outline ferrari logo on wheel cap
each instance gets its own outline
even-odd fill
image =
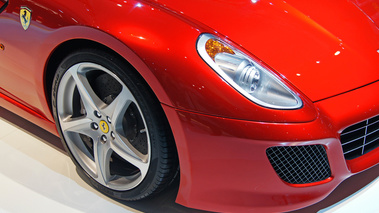
[[[29,8],[25,7],[21,7],[20,12],[20,21],[25,31],[26,30],[27,30],[30,24],[31,20],[31,10]]]
[[[102,132],[104,133],[108,133],[109,132],[109,128],[108,124],[104,121],[102,121],[104,120],[100,121],[99,126]]]

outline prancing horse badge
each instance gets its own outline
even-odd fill
[[[20,20],[22,25],[25,31],[26,30],[27,30],[30,24],[31,20],[31,10],[26,7],[21,7],[20,12]]]

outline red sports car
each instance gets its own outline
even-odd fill
[[[188,207],[213,211],[286,211],[300,208],[322,200],[345,179],[379,163],[379,0],[233,0],[194,0],[190,1],[160,0],[0,0],[0,105],[61,137],[68,152],[79,169],[96,189],[113,198],[128,200],[138,200],[158,193],[170,184],[175,177],[180,177],[180,185],[176,202]]]

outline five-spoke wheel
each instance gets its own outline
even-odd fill
[[[158,101],[137,73],[121,59],[106,53],[93,50],[87,50],[74,53],[68,56],[59,67],[54,80],[53,93],[53,101],[54,115],[62,138],[72,158],[90,179],[91,183],[101,191],[113,197],[130,200],[140,199],[161,190],[171,181],[174,176],[177,165],[172,136]]]

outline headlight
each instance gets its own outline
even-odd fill
[[[237,49],[222,41],[221,39],[209,34],[203,34],[198,38],[197,51],[204,61],[218,73],[218,75],[241,94],[255,103],[267,108],[282,109],[297,109],[302,107],[302,100],[277,77],[265,68]]]

